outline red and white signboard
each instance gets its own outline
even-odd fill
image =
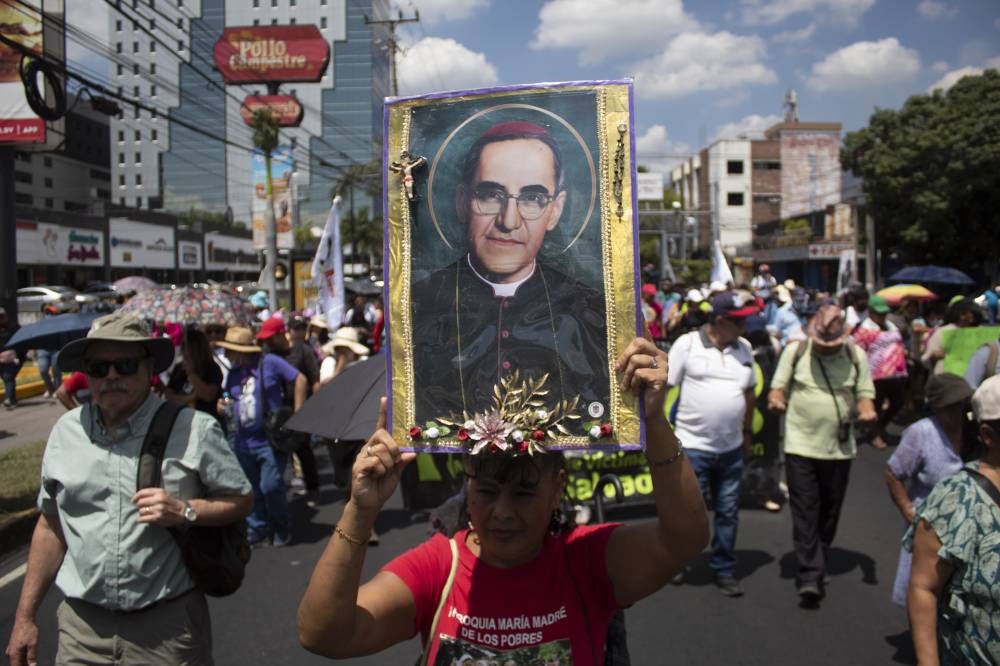
[[[258,96],[250,95],[245,98],[240,110],[241,116],[247,125],[253,126],[253,113],[262,108],[270,108],[272,115],[277,122],[279,127],[298,127],[303,119],[303,109],[296,97],[289,95],[276,95]]]
[[[43,143],[46,139],[45,121],[34,114],[27,102],[20,74],[21,50],[0,41],[0,143]],[[26,50],[38,56],[43,54],[43,36],[40,0],[0,0],[0,33]]]
[[[330,53],[329,45],[315,25],[287,25],[277,26],[227,27],[213,49],[215,63],[227,84],[246,84],[280,82],[316,82],[321,79],[329,63]]]

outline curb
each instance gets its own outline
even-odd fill
[[[39,513],[37,508],[32,507],[12,515],[0,525],[0,560],[4,559],[13,552],[29,544]]]

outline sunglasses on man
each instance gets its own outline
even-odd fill
[[[112,366],[118,375],[123,376],[133,376],[138,370],[140,362],[147,357],[143,356],[109,360],[103,360],[85,359],[83,362],[83,370],[86,375],[100,379],[106,378]]]

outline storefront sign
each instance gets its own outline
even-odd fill
[[[110,262],[112,267],[163,268],[176,268],[174,228],[170,227],[132,221],[125,218],[111,218],[109,222],[110,244]]]
[[[0,143],[27,143],[46,142],[46,122],[38,117],[28,105],[20,75],[21,50],[0,42]],[[43,31],[40,0],[0,0],[0,34],[36,56],[43,56]]]
[[[249,273],[260,271],[260,266],[258,255],[254,249],[251,239],[247,238],[228,236],[216,233],[206,233],[204,238],[205,248],[205,269],[209,271],[225,271]]]
[[[104,233],[100,231],[67,227],[18,219],[16,232],[18,263],[28,265],[54,265],[99,266],[104,265]]]
[[[330,51],[329,45],[315,25],[287,25],[279,26],[227,27],[214,48],[214,59],[217,67],[227,84],[238,84],[280,82],[316,82],[321,79],[329,63]]]
[[[200,270],[202,266],[202,246],[198,242],[190,241],[178,241],[178,261],[180,269],[195,270]]]
[[[839,259],[842,252],[854,249],[853,243],[824,243],[822,244],[810,244],[808,247],[808,257],[811,259]]]
[[[258,96],[250,95],[245,98],[240,108],[240,115],[248,126],[253,126],[253,114],[259,109],[267,108],[271,110],[272,116],[280,127],[298,127],[303,119],[303,109],[297,98],[291,95],[278,95]]]
[[[636,182],[637,198],[640,201],[655,201],[662,202],[664,197],[663,186],[663,173],[638,173]]]

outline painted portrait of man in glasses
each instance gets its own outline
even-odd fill
[[[605,302],[603,290],[568,275],[564,265],[549,260],[541,250],[548,236],[567,221],[568,201],[583,194],[567,189],[563,150],[548,127],[534,119],[513,118],[492,124],[479,134],[463,158],[453,194],[454,214],[464,237],[464,252],[456,260],[412,285],[412,332],[416,417],[419,423],[441,417],[482,413],[492,405],[495,386],[516,371],[524,378],[536,378],[548,373],[549,404],[578,397],[582,415],[600,419],[610,405]],[[592,248],[590,255],[600,269],[599,248]],[[595,276],[592,265],[584,273]]]

